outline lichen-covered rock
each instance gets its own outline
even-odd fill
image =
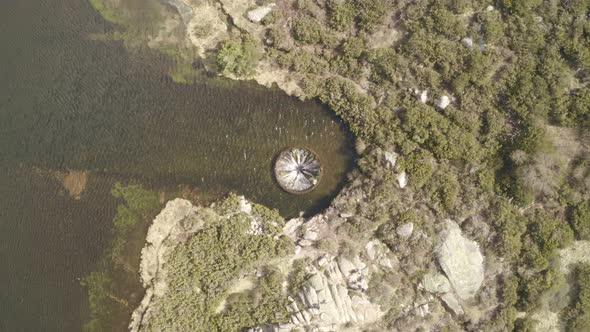
[[[472,49],[473,47],[473,40],[471,39],[472,38],[466,37],[462,39],[461,38],[461,43],[466,47],[469,49]]]
[[[451,102],[450,98],[448,96],[444,95],[443,94],[440,99],[436,106],[441,109],[443,110],[446,109]]]
[[[394,152],[390,151],[384,151],[384,153],[383,154],[386,162],[386,166],[392,168],[396,165],[397,157],[398,159],[398,154]]]
[[[396,228],[396,233],[401,237],[405,239],[409,238],[412,234],[413,232],[414,224],[410,222],[401,225]]]
[[[291,299],[288,309],[291,316],[291,323],[299,327],[305,328],[315,326],[321,331],[339,331],[344,324],[351,323],[365,324],[377,321],[383,314],[380,310],[378,305],[372,304],[365,295],[350,295],[346,280],[347,276],[340,269],[345,269],[349,276],[353,274],[349,269],[356,268],[353,262],[348,261],[344,263],[332,260],[325,265],[324,271],[318,271],[311,276],[296,297]]]
[[[452,313],[456,315],[463,315],[464,313],[463,309],[454,295],[450,293],[448,293],[441,296],[441,300],[444,302],[451,312]]]
[[[436,253],[439,264],[445,273],[459,298],[464,299],[472,298],[476,293],[483,282],[484,274],[483,257],[480,251],[479,245],[475,242],[464,237],[459,226],[454,222],[450,220],[445,220],[444,230],[441,235],[442,242]]]
[[[272,7],[275,5],[273,4],[265,6],[262,6],[250,11],[248,11],[247,16],[249,20],[255,23],[259,23],[260,22],[272,11]]]
[[[286,222],[283,228],[283,233],[287,236],[293,240],[296,240],[298,237],[298,232],[300,228],[303,224],[305,220],[302,218],[293,218]]]
[[[423,278],[421,285],[423,289],[429,292],[434,293],[446,293],[450,291],[450,284],[448,279],[443,275],[439,273],[427,273]]]
[[[401,189],[405,188],[408,182],[408,180],[407,175],[405,171],[402,171],[397,177],[398,184]]]
[[[166,2],[175,8],[181,17],[184,23],[187,24],[192,19],[193,15],[193,9],[187,3],[182,0],[167,0]]]

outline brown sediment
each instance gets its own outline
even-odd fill
[[[75,200],[79,200],[85,191],[87,186],[90,173],[89,171],[73,170],[69,170],[64,172],[58,171],[54,172],[54,177],[58,179],[61,183],[68,193],[70,197],[74,198]]]

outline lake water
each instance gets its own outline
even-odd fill
[[[139,182],[152,189],[171,192],[181,184],[209,196],[233,191],[292,216],[304,211],[311,213],[326,207],[341,185],[352,163],[351,138],[342,125],[326,108],[314,102],[301,102],[277,90],[263,88],[251,83],[222,82],[205,79],[190,85],[175,84],[165,75],[171,64],[168,59],[147,50],[130,53],[119,43],[96,41],[89,36],[112,28],[84,0],[3,0],[0,8],[0,191],[0,331],[80,331],[87,308],[79,278],[92,271],[109,240],[112,219],[118,202],[109,195],[114,181]],[[294,196],[281,191],[272,177],[272,160],[277,152],[286,146],[302,146],[313,149],[320,157],[325,171],[317,189],[306,195]],[[56,172],[69,169],[88,171],[90,175],[85,190],[78,199],[72,198],[59,181]]]

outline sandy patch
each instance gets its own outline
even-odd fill
[[[590,263],[590,245],[590,241],[575,241],[573,245],[559,251],[560,261],[560,270],[564,275],[568,275],[575,264],[580,263]],[[553,332],[564,331],[564,327],[560,319],[559,312],[553,312],[548,307],[531,315],[531,317],[537,322],[536,331],[541,332]]]
[[[197,54],[204,59],[206,51],[216,48],[219,42],[229,38],[228,28],[225,22],[225,18],[217,6],[214,5],[207,2],[203,2],[198,4],[191,4],[194,15],[188,25],[187,29],[188,37],[192,44],[197,48]]]
[[[560,269],[563,274],[567,274],[571,271],[572,266],[578,263],[590,263],[590,241],[575,241],[573,245],[567,248],[563,249],[559,251],[560,261]]]
[[[271,64],[262,60],[257,68],[257,72],[253,78],[259,84],[270,88],[273,84],[277,84],[279,88],[289,95],[299,97],[304,95],[302,90],[294,79],[291,79],[289,71],[284,69],[272,68]]]
[[[246,277],[239,279],[231,288],[227,293],[228,295],[219,305],[214,312],[218,314],[220,313],[225,309],[227,301],[227,297],[228,297],[233,294],[240,293],[249,290],[253,289],[255,285],[251,278]]]

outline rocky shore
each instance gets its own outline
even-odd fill
[[[439,232],[432,236],[433,245],[429,254],[440,268],[432,266],[419,280],[419,289],[415,290],[410,285],[408,266],[418,264],[410,261],[400,262],[400,256],[377,238],[352,239],[338,234],[338,228],[355,216],[341,212],[343,197],[354,195],[355,191],[348,188],[330,208],[323,213],[310,218],[295,218],[285,222],[282,232],[293,244],[294,250],[271,265],[288,275],[293,273],[292,266],[284,263],[304,259],[310,263],[305,266],[305,280],[298,291],[284,294],[288,300],[285,309],[288,314],[288,320],[278,325],[264,325],[252,327],[250,331],[290,331],[297,328],[310,329],[318,331],[359,331],[365,328],[381,326],[385,312],[399,305],[400,320],[405,320],[408,326],[429,326],[441,324],[453,324],[454,317],[470,317],[476,320],[477,306],[472,300],[480,291],[484,276],[484,259],[477,243],[465,237],[455,222],[445,221]],[[166,295],[170,281],[168,277],[169,269],[168,259],[175,246],[189,239],[203,227],[203,208],[194,206],[187,200],[176,199],[169,202],[156,218],[149,230],[141,262],[141,278],[147,292],[140,306],[133,312],[130,331],[143,331],[142,327],[150,318],[153,302]],[[399,231],[400,241],[421,241],[425,234],[403,225]],[[249,237],[264,233],[260,225],[265,222],[252,218]],[[240,197],[240,212],[252,216],[252,204]],[[244,267],[240,275],[256,275],[263,265]],[[349,253],[341,249],[345,245],[361,248],[359,252]],[[269,262],[263,262],[268,269]]]

